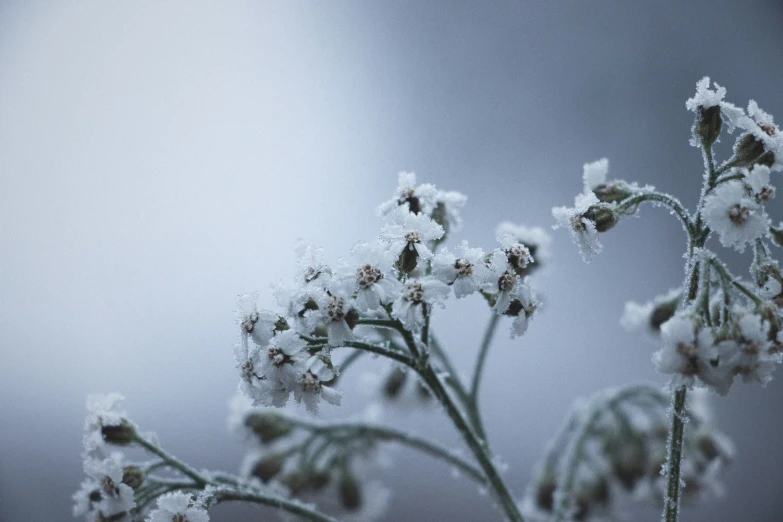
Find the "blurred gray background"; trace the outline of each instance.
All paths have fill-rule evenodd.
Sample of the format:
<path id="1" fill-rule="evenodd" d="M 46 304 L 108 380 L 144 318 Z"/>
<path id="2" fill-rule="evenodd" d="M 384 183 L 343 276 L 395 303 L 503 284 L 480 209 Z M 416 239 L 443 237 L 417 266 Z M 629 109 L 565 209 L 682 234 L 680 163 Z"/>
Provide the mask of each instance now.
<path id="1" fill-rule="evenodd" d="M 19 2 L 0 2 L 0 521 L 70 520 L 70 496 L 82 479 L 80 446 L 85 394 L 102 391 L 124 392 L 134 421 L 157 432 L 166 446 L 196 466 L 237 469 L 244 449 L 226 430 L 227 403 L 237 382 L 230 349 L 237 338 L 233 312 L 236 294 L 259 290 L 270 307 L 269 284 L 293 274 L 294 249 L 299 239 L 323 244 L 330 259 L 345 256 L 354 242 L 378 234 L 375 206 L 392 194 L 398 170 L 415 170 L 422 180 L 469 195 L 462 237 L 491 249 L 495 224 L 504 219 L 549 227 L 551 206 L 569 204 L 581 187 L 581 164 L 608 155 L 611 175 L 656 185 L 693 206 L 699 189 L 702 159 L 688 144 L 691 115 L 683 106 L 704 74 L 729 88 L 729 100 L 744 106 L 750 97 L 783 120 L 782 9 L 780 2 L 315 2 Z M 535 463 L 574 398 L 609 386 L 642 380 L 662 382 L 649 361 L 654 348 L 617 326 L 626 299 L 644 301 L 680 283 L 685 235 L 664 211 L 648 207 L 604 237 L 605 252 L 586 266 L 563 230 L 554 232 L 554 261 L 535 281 L 547 303 L 524 338 L 512 342 L 502 334 L 489 359 L 483 394 L 486 421 L 496 449 L 509 464 L 508 483 L 521 496 Z M 776 521 L 783 519 L 782 374 L 766 388 L 736 385 L 728 397 L 713 400 L 719 425 L 736 441 L 737 460 L 726 476 L 728 497 L 684 512 L 683 520 Z M 393 467 L 380 474 L 395 492 L 386 521 L 495 520 L 500 517 L 466 480 L 450 479 L 447 466 L 398 450 Z M 475 299 L 435 318 L 435 327 L 467 372 L 488 311 Z M 387 421 L 458 445 L 458 438 L 441 411 L 389 413 Z M 213 511 L 213 520 L 261 520 L 266 512 L 223 506 Z M 365 399 L 347 379 L 345 407 L 324 414 L 347 415 L 360 410 Z M 637 511 L 631 520 L 658 520 L 657 509 Z M 750 257 L 730 255 L 737 271 L 744 271 Z"/>

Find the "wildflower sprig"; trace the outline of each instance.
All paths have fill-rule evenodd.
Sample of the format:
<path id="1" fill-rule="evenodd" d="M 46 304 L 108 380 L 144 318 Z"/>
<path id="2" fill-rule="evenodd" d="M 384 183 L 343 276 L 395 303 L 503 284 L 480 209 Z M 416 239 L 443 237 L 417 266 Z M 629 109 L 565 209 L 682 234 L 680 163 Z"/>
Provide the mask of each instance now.
<path id="1" fill-rule="evenodd" d="M 656 368 L 670 377 L 672 408 L 665 476 L 663 520 L 673 522 L 678 519 L 682 477 L 681 473 L 687 412 L 687 390 L 698 385 L 724 395 L 728 393 L 736 376 L 741 376 L 743 381 L 765 384 L 781 359 L 783 341 L 779 300 L 783 290 L 781 273 L 769 250 L 768 241 L 779 243 L 779 228 L 772 227 L 765 208 L 776 193 L 770 179 L 771 172 L 783 170 L 783 136 L 771 117 L 751 101 L 746 111 L 724 101 L 726 89 L 705 78 L 697 84 L 696 94 L 686 102 L 687 109 L 695 113 L 691 144 L 701 149 L 705 168 L 701 193 L 696 211 L 690 212 L 675 197 L 622 181 L 605 182 L 609 162 L 604 160 L 584 166 L 584 193 L 578 196 L 575 208 L 556 207 L 552 212 L 559 225 L 568 227 L 587 262 L 601 250 L 598 234 L 607 231 L 625 216 L 635 214 L 640 204 L 646 201 L 667 207 L 681 222 L 687 234 L 685 278 L 681 287 L 647 305 L 628 304 L 622 323 L 631 329 L 643 329 L 662 346 L 652 357 Z M 732 274 L 716 253 L 705 247 L 713 232 L 723 247 L 732 247 L 742 253 L 747 246 L 753 247 L 754 257 L 749 269 L 754 281 L 746 282 Z M 743 131 L 736 140 L 730 157 L 718 166 L 713 148 L 725 127 L 729 134 L 736 129 Z"/>

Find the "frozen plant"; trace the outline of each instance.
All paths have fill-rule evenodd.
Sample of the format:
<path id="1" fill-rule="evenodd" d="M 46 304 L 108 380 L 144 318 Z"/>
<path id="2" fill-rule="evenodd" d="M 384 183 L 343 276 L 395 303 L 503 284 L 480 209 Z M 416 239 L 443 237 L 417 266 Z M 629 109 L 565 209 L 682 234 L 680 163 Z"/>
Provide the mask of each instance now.
<path id="1" fill-rule="evenodd" d="M 673 522 L 678 519 L 681 494 L 690 495 L 698 486 L 700 479 L 691 475 L 699 450 L 691 441 L 700 434 L 701 424 L 693 413 L 686 431 L 688 391 L 699 386 L 726 396 L 738 376 L 745 383 L 767 384 L 781 359 L 783 321 L 780 310 L 783 294 L 783 275 L 769 248 L 772 243 L 783 247 L 783 229 L 772 226 L 765 208 L 775 196 L 770 173 L 783 170 L 783 135 L 771 117 L 750 100 L 746 111 L 724 100 L 726 89 L 705 78 L 697 83 L 696 95 L 686 101 L 686 108 L 695 114 L 691 144 L 701 149 L 704 161 L 703 184 L 696 211 L 689 211 L 673 196 L 620 180 L 607 180 L 608 160 L 584 165 L 584 189 L 573 208 L 560 207 L 552 210 L 559 226 L 568 227 L 586 262 L 601 250 L 599 235 L 615 226 L 623 217 L 635 215 L 644 201 L 667 208 L 681 222 L 686 235 L 685 278 L 680 287 L 645 305 L 628 303 L 621 323 L 630 330 L 642 330 L 659 344 L 659 350 L 652 355 L 657 370 L 668 376 L 672 398 L 664 472 L 663 521 Z M 587 483 L 578 486 L 572 473 L 562 473 L 564 484 L 556 483 L 552 503 L 538 501 L 538 507 L 553 507 L 555 520 L 566 520 L 598 503 L 594 497 L 585 498 Z M 754 250 L 749 269 L 750 281 L 736 276 L 707 244 L 714 232 L 723 247 L 732 247 L 741 253 L 749 246 Z M 717 165 L 713 149 L 725 126 L 728 133 L 739 130 L 730 158 Z M 544 466 L 547 481 L 540 479 L 539 491 L 559 474 Z"/>
<path id="2" fill-rule="evenodd" d="M 497 327 L 504 321 L 512 338 L 524 335 L 541 306 L 533 285 L 537 270 L 549 259 L 549 236 L 543 229 L 505 222 L 496 227 L 494 245 L 480 247 L 463 241 L 447 244 L 461 227 L 465 196 L 418 183 L 413 173 L 400 173 L 397 190 L 377 211 L 383 222 L 376 240 L 357 242 L 346 259 L 328 262 L 322 249 L 310 245 L 301 252 L 293 283 L 274 287 L 277 312 L 258 308 L 259 294 L 240 295 L 237 304 L 238 341 L 233 351 L 239 382 L 229 425 L 249 443 L 248 454 L 238 474 L 201 470 L 173 456 L 153 434 L 142 432 L 122 408 L 121 395 L 89 397 L 84 440 L 85 481 L 74 497 L 74 514 L 92 522 L 205 522 L 211 508 L 223 502 L 244 502 L 279 508 L 286 516 L 315 521 L 371 521 L 382 517 L 392 493 L 379 481 L 384 447 L 395 444 L 445 462 L 456 473 L 477 483 L 506 521 L 584 519 L 609 506 L 617 483 L 636 492 L 656 492 L 663 486 L 651 472 L 662 459 L 664 413 L 662 392 L 641 384 L 601 393 L 574 411 L 548 453 L 526 497 L 519 496 L 504 477 L 500 458 L 492 451 L 483 421 L 479 397 L 486 362 Z M 758 322 L 759 312 L 742 304 L 735 291 L 739 283 L 704 245 L 709 229 L 701 217 L 690 216 L 676 201 L 651 189 L 619 181 L 605 182 L 609 162 L 601 161 L 585 166 L 584 191 L 577 199 L 576 208 L 555 210 L 560 224 L 569 227 L 587 259 L 601 251 L 598 236 L 647 199 L 674 206 L 691 234 L 691 264 L 705 283 L 694 282 L 693 297 L 671 314 L 686 325 L 672 328 L 668 315 L 655 330 L 668 339 L 659 355 L 659 367 L 678 374 L 677 386 L 703 382 L 727 387 L 717 376 L 724 367 L 699 357 L 727 357 L 733 371 L 749 379 L 766 380 L 774 356 L 766 340 L 779 331 L 768 306 Z M 388 373 L 380 388 L 386 401 L 399 403 L 413 395 L 413 403 L 436 403 L 460 435 L 468 452 L 464 453 L 382 422 L 373 406 L 363 416 L 328 420 L 342 401 L 344 379 L 357 378 L 354 363 L 367 354 Z M 469 379 L 465 380 L 452 361 L 453 349 L 438 340 L 431 321 L 435 314 L 446 314 L 449 300 L 475 298 L 486 306 L 487 323 Z M 763 172 L 751 175 L 750 164 L 738 162 L 724 171 L 730 182 L 748 184 L 749 195 L 716 195 L 707 190 L 703 198 L 711 208 L 739 204 L 738 219 L 746 219 L 754 232 L 760 206 L 773 192 Z M 690 458 L 685 477 L 704 492 L 717 489 L 716 474 L 731 455 L 730 444 L 705 421 L 698 425 L 705 432 L 687 445 L 709 440 L 715 447 Z M 741 286 L 763 304 L 780 297 L 783 279 L 763 246 L 758 245 L 754 271 L 759 290 Z M 769 121 L 756 108 L 748 117 L 733 113 L 735 127 Z M 149 460 L 133 461 L 124 450 L 131 447 L 149 454 Z M 727 238 L 735 245 L 745 236 L 726 229 Z M 637 307 L 632 311 L 636 322 L 649 308 Z M 770 144 L 755 135 L 765 154 Z M 684 416 L 684 390 L 677 412 Z M 720 292 L 721 302 L 713 303 L 713 293 Z"/>

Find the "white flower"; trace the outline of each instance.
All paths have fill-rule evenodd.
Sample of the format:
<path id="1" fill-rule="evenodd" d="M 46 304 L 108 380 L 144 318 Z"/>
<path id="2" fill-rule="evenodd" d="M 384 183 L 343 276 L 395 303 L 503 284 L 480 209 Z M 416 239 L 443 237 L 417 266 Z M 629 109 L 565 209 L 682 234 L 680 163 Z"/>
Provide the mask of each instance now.
<path id="1" fill-rule="evenodd" d="M 296 286 L 307 288 L 311 287 L 324 288 L 328 287 L 332 274 L 331 269 L 324 263 L 323 249 L 308 245 L 307 244 L 297 262 L 298 266 L 296 277 Z"/>
<path id="2" fill-rule="evenodd" d="M 768 201 L 774 197 L 775 193 L 775 187 L 771 185 L 770 178 L 771 169 L 763 165 L 755 165 L 752 171 L 744 170 L 745 176 L 744 181 L 747 188 L 759 203 Z"/>
<path id="3" fill-rule="evenodd" d="M 774 124 L 773 117 L 769 114 L 760 109 L 755 101 L 751 100 L 748 105 L 747 112 L 748 116 L 739 120 L 738 125 L 752 134 L 764 144 L 765 150 L 774 153 L 774 164 L 770 167 L 774 172 L 783 169 L 783 135 L 777 125 Z"/>
<path id="4" fill-rule="evenodd" d="M 316 355 L 307 360 L 304 366 L 304 370 L 297 377 L 297 384 L 293 389 L 294 393 L 294 397 L 297 403 L 303 402 L 309 411 L 314 414 L 318 412 L 319 400 L 320 398 L 333 405 L 340 405 L 342 394 L 338 391 L 324 384 L 334 379 L 336 375 L 333 370 L 324 360 L 322 356 Z"/>
<path id="5" fill-rule="evenodd" d="M 661 336 L 664 346 L 653 355 L 653 361 L 659 372 L 672 375 L 671 384 L 674 389 L 683 385 L 692 386 L 696 377 L 722 395 L 727 393 L 734 376 L 722 365 L 718 366 L 719 354 L 714 344 L 714 338 L 710 329 L 699 325 L 687 311 L 677 313 L 661 326 Z"/>
<path id="6" fill-rule="evenodd" d="M 129 485 L 123 483 L 123 467 L 120 453 L 115 453 L 104 459 L 99 459 L 88 457 L 85 461 L 84 466 L 86 474 L 99 486 L 100 500 L 92 503 L 93 507 L 106 518 L 128 512 L 135 506 L 134 491 Z"/>
<path id="7" fill-rule="evenodd" d="M 436 222 L 443 225 L 445 230 L 454 232 L 459 231 L 462 227 L 462 219 L 460 213 L 461 208 L 465 206 L 467 199 L 465 195 L 455 191 L 437 191 L 434 199 L 435 205 L 432 215 Z"/>
<path id="8" fill-rule="evenodd" d="M 305 316 L 311 330 L 323 324 L 327 327 L 329 346 L 342 346 L 345 342 L 354 339 L 352 330 L 347 321 L 353 306 L 353 300 L 348 286 L 345 281 L 333 282 L 329 292 L 320 292 L 314 295 L 314 299 L 319 309 L 306 312 Z"/>
<path id="9" fill-rule="evenodd" d="M 756 239 L 767 233 L 769 226 L 769 220 L 762 206 L 746 194 L 743 184 L 739 181 L 730 181 L 718 186 L 714 191 L 705 198 L 704 209 L 704 215 L 706 223 L 719 234 L 720 242 L 726 247 L 733 246 L 741 253 L 744 249 L 746 243 L 751 243 Z"/>
<path id="10" fill-rule="evenodd" d="M 497 240 L 502 246 L 507 258 L 510 267 L 517 271 L 524 270 L 531 263 L 535 261 L 528 247 L 518 241 L 512 235 L 506 234 L 498 237 Z"/>
<path id="11" fill-rule="evenodd" d="M 667 294 L 657 297 L 653 300 L 643 304 L 629 301 L 625 304 L 623 316 L 620 321 L 620 325 L 628 332 L 633 332 L 640 331 L 647 334 L 653 339 L 658 340 L 662 323 L 669 319 L 674 312 L 679 301 L 682 293 L 680 288 L 670 290 Z"/>
<path id="12" fill-rule="evenodd" d="M 583 165 L 583 175 L 584 193 L 588 193 L 593 191 L 598 186 L 605 183 L 608 172 L 608 158 L 603 158 L 591 163 L 587 163 Z"/>
<path id="13" fill-rule="evenodd" d="M 421 327 L 425 324 L 424 304 L 431 308 L 433 304 L 443 301 L 447 297 L 450 287 L 433 276 L 426 276 L 421 278 L 412 278 L 405 282 L 401 293 L 392 305 L 392 315 L 401 321 L 406 329 L 413 331 Z"/>
<path id="14" fill-rule="evenodd" d="M 391 213 L 400 207 L 407 212 L 417 214 L 422 213 L 430 215 L 435 207 L 435 202 L 438 192 L 434 185 L 428 184 L 423 184 L 416 186 L 416 175 L 412 172 L 400 172 L 398 175 L 398 186 L 393 197 L 389 200 L 379 206 L 378 213 L 383 216 Z"/>
<path id="15" fill-rule="evenodd" d="M 526 246 L 539 265 L 550 260 L 551 256 L 550 249 L 551 241 L 551 237 L 542 227 L 530 227 L 520 224 L 519 225 L 508 222 L 501 222 L 496 229 L 496 237 L 501 237 L 505 235 L 510 235 L 517 241 Z"/>
<path id="16" fill-rule="evenodd" d="M 88 412 L 85 423 L 84 447 L 87 455 L 104 458 L 109 454 L 103 434 L 103 428 L 120 426 L 124 422 L 129 423 L 126 412 L 122 407 L 125 398 L 116 392 L 109 394 L 93 394 L 88 396 L 86 402 Z"/>
<path id="17" fill-rule="evenodd" d="M 293 330 L 286 330 L 276 334 L 269 342 L 267 346 L 252 348 L 246 359 L 237 359 L 241 376 L 240 389 L 258 404 L 269 405 L 280 407 L 285 404 L 309 355 L 306 350 L 307 343 Z"/>
<path id="18" fill-rule="evenodd" d="M 157 499 L 158 507 L 150 513 L 148 522 L 209 522 L 209 516 L 206 510 L 201 504 L 192 500 L 190 495 L 180 491 L 176 491 L 162 496 Z"/>
<path id="19" fill-rule="evenodd" d="M 552 228 L 567 227 L 573 240 L 579 248 L 584 261 L 588 262 L 601 251 L 602 247 L 598 239 L 598 233 L 595 222 L 585 217 L 584 214 L 591 206 L 600 204 L 597 198 L 591 191 L 590 193 L 577 195 L 575 199 L 575 204 L 574 208 L 562 207 L 556 207 L 552 209 L 553 216 L 559 223 Z"/>
<path id="20" fill-rule="evenodd" d="M 394 222 L 383 227 L 380 238 L 388 243 L 388 251 L 393 255 L 395 259 L 401 255 L 405 249 L 416 253 L 419 259 L 426 261 L 432 257 L 432 253 L 426 245 L 426 242 L 440 239 L 444 234 L 444 229 L 427 215 L 410 213 L 405 208 L 399 207 L 390 214 Z"/>
<path id="21" fill-rule="evenodd" d="M 705 76 L 697 84 L 696 92 L 694 96 L 686 101 L 686 108 L 693 112 L 697 112 L 699 108 L 708 108 L 720 105 L 726 94 L 726 89 L 714 82 L 715 90 L 710 90 L 710 78 Z"/>
<path id="22" fill-rule="evenodd" d="M 505 314 L 508 310 L 512 299 L 511 295 L 516 286 L 519 279 L 512 266 L 508 263 L 508 258 L 505 252 L 501 250 L 495 250 L 490 257 L 488 274 L 485 282 L 482 286 L 483 291 L 496 297 L 495 303 L 492 309 L 496 314 Z"/>
<path id="23" fill-rule="evenodd" d="M 237 297 L 237 311 L 236 309 L 237 322 L 240 326 L 243 344 L 246 347 L 248 338 L 252 339 L 256 345 L 263 346 L 272 338 L 275 327 L 275 323 L 280 319 L 278 315 L 272 312 L 264 310 L 257 309 L 258 293 L 244 294 Z"/>
<path id="24" fill-rule="evenodd" d="M 518 282 L 510 294 L 511 301 L 507 310 L 506 314 L 514 318 L 511 328 L 511 339 L 522 335 L 526 332 L 530 318 L 536 310 L 539 305 L 538 301 L 536 300 L 529 282 L 529 277 L 523 280 Z"/>
<path id="25" fill-rule="evenodd" d="M 347 267 L 343 278 L 352 282 L 356 296 L 356 304 L 359 310 L 364 311 L 376 310 L 383 304 L 389 304 L 395 297 L 400 285 L 392 269 L 395 260 L 386 249 L 378 243 L 361 242 L 356 244 L 350 253 L 355 261 Z"/>
<path id="26" fill-rule="evenodd" d="M 734 375 L 741 375 L 744 383 L 757 382 L 763 385 L 769 382 L 772 378 L 772 373 L 780 360 L 780 355 L 771 351 L 772 346 L 769 340 L 769 323 L 765 321 L 758 315 L 751 313 L 744 313 L 737 322 L 740 335 L 735 339 L 730 339 L 719 343 L 718 348 L 721 355 L 721 365 L 725 365 L 732 369 Z"/>
<path id="27" fill-rule="evenodd" d="M 485 254 L 481 248 L 469 248 L 467 241 L 463 241 L 459 247 L 461 254 L 459 258 L 446 248 L 441 249 L 439 253 L 434 256 L 432 262 L 432 274 L 443 283 L 453 286 L 456 298 L 461 298 L 474 293 L 484 282 L 489 272 L 488 268 L 484 261 Z"/>

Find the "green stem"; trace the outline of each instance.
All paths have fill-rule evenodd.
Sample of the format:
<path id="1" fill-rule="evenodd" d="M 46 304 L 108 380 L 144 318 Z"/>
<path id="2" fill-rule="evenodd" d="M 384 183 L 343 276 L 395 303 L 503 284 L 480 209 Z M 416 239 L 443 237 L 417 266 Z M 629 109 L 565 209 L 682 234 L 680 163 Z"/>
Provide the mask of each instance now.
<path id="1" fill-rule="evenodd" d="M 455 466 L 464 472 L 474 480 L 483 484 L 487 483 L 486 479 L 480 470 L 451 451 L 430 440 L 399 430 L 365 423 L 351 422 L 323 423 L 299 418 L 286 418 L 293 424 L 316 433 L 325 434 L 332 434 L 341 432 L 360 437 L 367 437 L 385 441 L 392 441 L 421 451 L 434 457 L 442 459 Z"/>
<path id="2" fill-rule="evenodd" d="M 687 414 L 686 410 L 687 388 L 683 386 L 674 392 L 672 399 L 672 407 L 669 436 L 667 447 L 666 480 L 666 488 L 664 496 L 664 505 L 662 517 L 664 522 L 678 522 L 681 487 L 681 481 L 680 477 L 685 424 Z"/>
<path id="3" fill-rule="evenodd" d="M 255 503 L 279 508 L 291 513 L 315 522 L 339 522 L 337 519 L 321 513 L 296 500 L 289 500 L 276 496 L 264 494 L 259 492 L 253 493 L 243 491 L 225 490 L 219 490 L 214 493 L 214 503 L 219 503 L 235 501 Z"/>
<path id="4" fill-rule="evenodd" d="M 614 210 L 618 213 L 622 213 L 635 207 L 644 202 L 649 201 L 660 203 L 672 210 L 682 223 L 690 235 L 694 229 L 694 225 L 690 217 L 688 212 L 680 202 L 671 196 L 662 193 L 654 192 L 644 192 L 630 197 L 622 201 Z"/>
<path id="5" fill-rule="evenodd" d="M 148 451 L 160 457 L 171 467 L 186 476 L 192 479 L 197 485 L 202 487 L 208 484 L 209 480 L 191 467 L 163 450 L 157 446 L 147 441 L 141 436 L 136 434 L 134 441 Z"/>
<path id="6" fill-rule="evenodd" d="M 474 426 L 479 436 L 486 441 L 487 439 L 479 411 L 478 404 L 478 399 L 480 386 L 487 355 L 500 317 L 498 314 L 492 313 L 491 317 L 485 331 L 479 351 L 475 367 L 469 396 L 470 400 L 469 405 L 469 414 L 473 421 Z"/>
<path id="7" fill-rule="evenodd" d="M 410 367 L 415 367 L 415 363 L 413 359 L 405 354 L 399 353 L 384 347 L 356 341 L 348 341 L 342 344 L 342 347 L 348 347 L 373 353 L 378 354 L 406 365 Z"/>
<path id="8" fill-rule="evenodd" d="M 468 408 L 469 402 L 469 395 L 459 376 L 459 375 L 442 346 L 435 335 L 431 334 L 430 338 L 431 346 L 431 351 L 435 356 L 443 365 L 444 369 L 448 372 L 448 376 L 444 378 L 445 382 L 454 390 L 464 407 Z"/>

